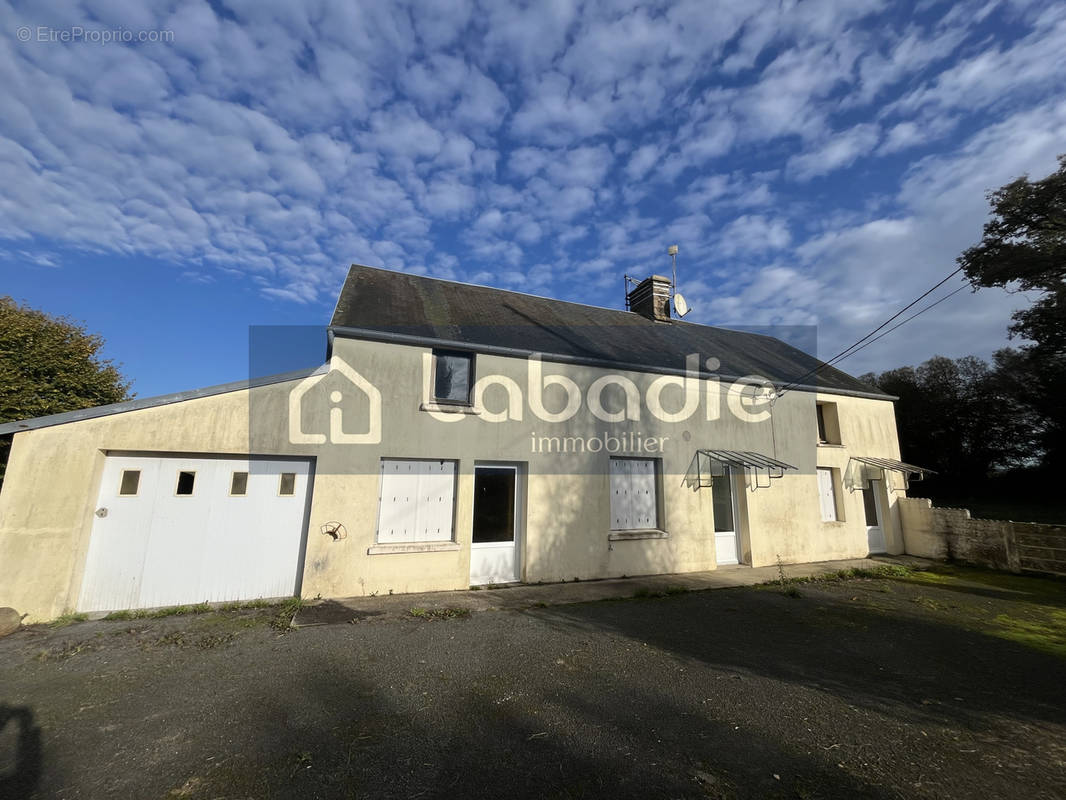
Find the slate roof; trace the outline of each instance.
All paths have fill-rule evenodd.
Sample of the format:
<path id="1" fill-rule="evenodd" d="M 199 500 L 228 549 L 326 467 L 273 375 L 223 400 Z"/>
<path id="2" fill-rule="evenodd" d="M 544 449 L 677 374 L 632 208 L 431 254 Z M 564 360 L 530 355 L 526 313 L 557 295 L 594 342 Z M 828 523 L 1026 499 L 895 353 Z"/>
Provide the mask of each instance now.
<path id="1" fill-rule="evenodd" d="M 716 373 L 725 379 L 757 374 L 773 380 L 779 387 L 802 377 L 822 362 L 781 340 L 765 335 L 674 320 L 657 322 L 633 312 L 591 306 L 498 289 L 352 264 L 339 296 L 331 323 L 334 335 L 462 348 L 482 352 L 521 355 L 542 352 L 544 359 L 642 371 L 676 373 L 684 369 L 686 353 L 699 353 L 702 361 L 713 356 L 722 362 Z M 805 389 L 886 398 L 882 392 L 831 366 L 803 379 Z"/>

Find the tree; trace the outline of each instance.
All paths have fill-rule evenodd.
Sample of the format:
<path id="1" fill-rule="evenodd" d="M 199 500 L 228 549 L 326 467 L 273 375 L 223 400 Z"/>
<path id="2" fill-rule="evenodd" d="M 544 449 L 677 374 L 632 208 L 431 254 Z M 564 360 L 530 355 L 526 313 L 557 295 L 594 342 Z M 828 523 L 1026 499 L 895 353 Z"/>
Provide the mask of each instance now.
<path id="1" fill-rule="evenodd" d="M 122 401 L 130 398 L 130 382 L 126 380 L 112 361 L 101 357 L 104 341 L 99 335 L 88 333 L 83 326 L 67 318 L 53 316 L 17 303 L 11 297 L 0 297 L 0 423 L 52 414 Z M 6 460 L 10 438 L 6 437 L 0 444 L 0 471 Z"/>
<path id="2" fill-rule="evenodd" d="M 1024 176 L 988 194 L 993 216 L 985 225 L 981 242 L 962 253 L 957 262 L 976 287 L 1001 287 L 1012 290 L 1041 292 L 1041 296 L 1029 306 L 1013 313 L 1010 335 L 1023 337 L 1033 343 L 1011 352 L 1001 366 L 1013 368 L 1015 381 L 1025 381 L 1029 407 L 1042 417 L 1041 440 L 1047 465 L 1066 466 L 1066 404 L 1062 400 L 1066 385 L 1066 157 L 1059 156 L 1059 170 L 1041 180 L 1033 181 Z"/>
<path id="3" fill-rule="evenodd" d="M 933 486 L 945 496 L 959 496 L 984 483 L 991 473 L 1029 464 L 1033 460 L 1039 428 L 1039 418 L 1019 395 L 1020 386 L 1010 373 L 1017 351 L 1010 349 L 997 352 L 993 366 L 975 356 L 953 360 L 937 355 L 917 367 L 906 367 L 863 376 L 864 380 L 897 397 L 897 418 L 903 459 L 938 472 Z"/>

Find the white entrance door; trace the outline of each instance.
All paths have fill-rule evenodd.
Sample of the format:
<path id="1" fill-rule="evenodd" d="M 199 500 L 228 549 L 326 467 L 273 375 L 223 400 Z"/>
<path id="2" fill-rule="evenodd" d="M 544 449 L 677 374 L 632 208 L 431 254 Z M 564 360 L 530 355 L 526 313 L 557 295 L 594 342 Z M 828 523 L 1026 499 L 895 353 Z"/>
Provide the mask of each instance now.
<path id="1" fill-rule="evenodd" d="M 724 475 L 712 477 L 712 502 L 715 532 L 716 559 L 718 565 L 733 565 L 739 563 L 738 535 L 738 520 L 733 471 L 730 467 L 723 467 Z"/>
<path id="2" fill-rule="evenodd" d="M 522 518 L 520 511 L 519 470 L 518 465 L 475 465 L 473 523 L 471 553 L 471 585 L 516 582 L 519 578 L 520 522 Z"/>
<path id="3" fill-rule="evenodd" d="M 241 459 L 144 455 L 107 457 L 104 467 L 78 606 L 79 611 L 99 611 L 290 596 L 297 592 L 306 513 L 310 496 L 310 463 L 305 460 Z"/>
<path id="4" fill-rule="evenodd" d="M 886 543 L 883 525 L 883 519 L 881 499 L 881 480 L 870 480 L 868 487 L 862 490 L 869 551 L 871 553 L 884 553 L 886 549 Z"/>

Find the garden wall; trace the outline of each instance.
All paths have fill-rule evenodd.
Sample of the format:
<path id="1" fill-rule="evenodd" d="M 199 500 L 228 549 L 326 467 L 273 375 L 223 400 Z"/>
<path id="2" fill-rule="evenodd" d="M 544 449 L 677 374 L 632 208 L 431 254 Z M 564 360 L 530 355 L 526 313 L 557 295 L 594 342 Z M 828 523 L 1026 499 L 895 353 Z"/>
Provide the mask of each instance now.
<path id="1" fill-rule="evenodd" d="M 929 558 L 947 559 L 1014 572 L 1030 571 L 1066 576 L 1066 526 L 996 520 L 972 519 L 968 509 L 934 508 L 930 500 L 922 498 L 901 498 L 899 502 L 900 516 L 906 554 Z"/>

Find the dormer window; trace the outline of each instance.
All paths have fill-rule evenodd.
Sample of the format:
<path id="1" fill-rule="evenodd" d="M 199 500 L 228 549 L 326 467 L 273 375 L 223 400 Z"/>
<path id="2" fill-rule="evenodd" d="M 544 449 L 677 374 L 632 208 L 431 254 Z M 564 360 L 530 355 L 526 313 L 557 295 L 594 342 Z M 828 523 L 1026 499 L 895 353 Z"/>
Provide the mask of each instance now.
<path id="1" fill-rule="evenodd" d="M 471 390 L 473 374 L 473 354 L 453 351 L 434 350 L 434 400 L 439 403 L 469 405 L 471 401 Z"/>

